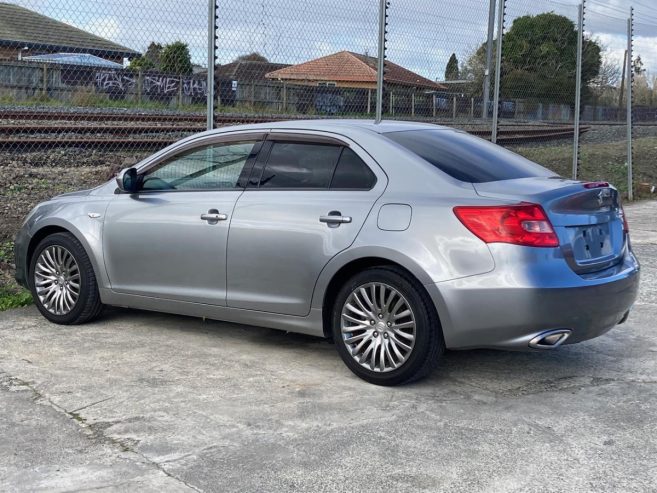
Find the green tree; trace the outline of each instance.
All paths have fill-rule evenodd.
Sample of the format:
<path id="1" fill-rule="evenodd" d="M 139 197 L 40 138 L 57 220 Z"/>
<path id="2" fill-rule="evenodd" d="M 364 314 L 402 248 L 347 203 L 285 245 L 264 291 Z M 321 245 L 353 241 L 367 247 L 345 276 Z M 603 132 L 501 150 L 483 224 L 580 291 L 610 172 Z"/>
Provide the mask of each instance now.
<path id="1" fill-rule="evenodd" d="M 506 98 L 532 99 L 542 102 L 551 102 L 567 104 L 574 103 L 578 35 L 575 24 L 567 17 L 552 13 L 544 13 L 533 16 L 529 15 L 516 18 L 503 39 L 501 85 L 501 97 Z M 582 73 L 582 96 L 587 99 L 589 83 L 597 77 L 602 62 L 600 44 L 586 36 L 583 42 Z M 468 78 L 473 81 L 473 90 L 481 94 L 486 47 L 484 42 L 467 61 L 464 71 Z"/>
<path id="2" fill-rule="evenodd" d="M 269 60 L 258 52 L 254 52 L 247 54 L 238 56 L 234 61 L 235 62 L 245 61 L 260 62 L 268 62 Z"/>
<path id="3" fill-rule="evenodd" d="M 152 41 L 144 54 L 132 60 L 131 61 L 129 67 L 132 69 L 148 71 L 146 70 L 160 70 L 161 54 L 164 47 L 160 44 Z"/>
<path id="4" fill-rule="evenodd" d="M 181 41 L 177 41 L 167 45 L 162 49 L 160 57 L 160 69 L 162 72 L 182 75 L 188 75 L 192 73 L 192 65 L 190 52 L 187 44 Z"/>
<path id="5" fill-rule="evenodd" d="M 459 63 L 455 53 L 452 53 L 446 65 L 444 77 L 444 80 L 448 81 L 459 80 L 460 76 Z"/>

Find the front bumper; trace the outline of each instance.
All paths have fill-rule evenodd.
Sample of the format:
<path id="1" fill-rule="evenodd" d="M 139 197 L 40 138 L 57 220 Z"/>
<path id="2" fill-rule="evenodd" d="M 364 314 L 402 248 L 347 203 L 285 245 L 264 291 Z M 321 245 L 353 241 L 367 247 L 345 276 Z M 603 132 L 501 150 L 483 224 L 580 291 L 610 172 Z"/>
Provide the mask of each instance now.
<path id="1" fill-rule="evenodd" d="M 623 320 L 637 297 L 639 282 L 639 264 L 629 249 L 623 262 L 593 279 L 586 279 L 563 270 L 560 284 L 555 283 L 554 278 L 541 282 L 541 276 L 523 275 L 508 269 L 495 270 L 489 273 L 426 286 L 440 314 L 446 346 L 453 349 L 484 348 L 494 348 L 518 350 L 530 350 L 529 342 L 539 334 L 551 329 L 568 329 L 572 331 L 565 344 L 578 342 L 593 338 L 605 333 Z"/>

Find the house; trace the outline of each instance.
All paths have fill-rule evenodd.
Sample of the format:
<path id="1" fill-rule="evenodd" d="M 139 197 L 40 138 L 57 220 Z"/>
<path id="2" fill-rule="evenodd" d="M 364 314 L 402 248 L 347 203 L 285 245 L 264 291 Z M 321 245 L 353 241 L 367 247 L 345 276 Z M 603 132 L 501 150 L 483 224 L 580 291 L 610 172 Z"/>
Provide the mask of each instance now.
<path id="1" fill-rule="evenodd" d="M 215 67 L 215 82 L 219 99 L 223 105 L 234 105 L 238 101 L 247 101 L 253 104 L 266 101 L 271 98 L 271 82 L 266 78 L 266 74 L 289 66 L 288 64 L 274 63 L 262 60 L 239 59 L 233 62 Z"/>
<path id="2" fill-rule="evenodd" d="M 25 8 L 10 3 L 0 2 L 0 60 L 20 60 L 26 56 L 33 56 L 63 53 L 78 53 L 91 55 L 122 65 L 124 58 L 133 58 L 140 54 L 136 51 L 80 29 Z"/>
<path id="3" fill-rule="evenodd" d="M 298 64 L 279 69 L 265 74 L 268 79 L 283 81 L 301 85 L 324 87 L 333 87 L 363 89 L 376 89 L 377 77 L 377 58 L 348 51 L 340 51 L 340 52 Z M 426 78 L 392 62 L 386 60 L 385 67 L 384 81 L 388 90 L 401 89 L 419 89 L 432 91 L 445 90 L 444 86 Z"/>
<path id="4" fill-rule="evenodd" d="M 377 84 L 378 58 L 347 51 L 341 51 L 333 54 L 266 73 L 268 79 L 291 85 L 297 88 L 297 108 L 303 112 L 311 106 L 317 111 L 323 113 L 371 113 Z M 418 112 L 424 114 L 431 114 L 431 98 L 427 94 L 446 89 L 446 87 L 392 62 L 385 60 L 384 85 L 385 89 L 383 105 L 391 115 L 397 110 L 414 115 Z M 300 86 L 306 88 L 301 93 L 298 89 Z"/>

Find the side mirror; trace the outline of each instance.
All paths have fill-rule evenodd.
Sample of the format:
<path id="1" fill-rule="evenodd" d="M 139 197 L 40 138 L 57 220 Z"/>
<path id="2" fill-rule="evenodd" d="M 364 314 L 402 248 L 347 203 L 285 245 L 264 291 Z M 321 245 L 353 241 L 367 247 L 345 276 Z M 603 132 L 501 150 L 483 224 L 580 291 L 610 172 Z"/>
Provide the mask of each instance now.
<path id="1" fill-rule="evenodd" d="M 136 168 L 131 167 L 122 170 L 116 177 L 116 182 L 118 187 L 121 192 L 134 193 L 137 191 L 138 176 Z"/>

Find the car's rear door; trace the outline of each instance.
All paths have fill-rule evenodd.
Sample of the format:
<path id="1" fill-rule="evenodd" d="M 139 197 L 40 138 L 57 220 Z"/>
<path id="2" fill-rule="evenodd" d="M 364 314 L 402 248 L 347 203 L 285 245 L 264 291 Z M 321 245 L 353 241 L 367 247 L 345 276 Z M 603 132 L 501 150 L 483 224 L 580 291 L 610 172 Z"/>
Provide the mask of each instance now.
<path id="1" fill-rule="evenodd" d="M 246 190 L 238 199 L 233 215 L 228 243 L 227 264 L 227 305 L 231 307 L 302 316 L 308 313 L 315 283 L 322 269 L 332 257 L 352 244 L 374 204 L 385 188 L 386 176 L 367 153 L 354 144 L 321 135 L 272 133 L 263 147 Z"/>
<path id="2" fill-rule="evenodd" d="M 257 152 L 265 136 L 261 133 L 208 139 L 164 158 L 140 174 L 141 190 L 135 194 L 121 193 L 109 205 L 104 223 L 103 240 L 105 263 L 112 288 L 115 292 L 168 299 L 222 305 L 226 304 L 226 244 L 235 201 L 243 191 Z"/>

